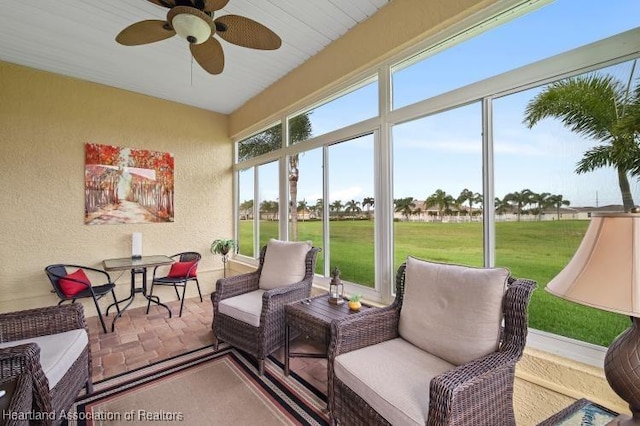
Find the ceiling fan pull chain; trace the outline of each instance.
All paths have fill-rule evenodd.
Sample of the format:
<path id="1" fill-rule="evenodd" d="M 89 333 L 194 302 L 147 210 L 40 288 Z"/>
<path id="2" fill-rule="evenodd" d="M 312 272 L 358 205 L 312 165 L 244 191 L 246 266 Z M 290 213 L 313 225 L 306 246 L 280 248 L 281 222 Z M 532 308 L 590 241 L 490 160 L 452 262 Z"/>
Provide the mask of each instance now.
<path id="1" fill-rule="evenodd" d="M 193 87 L 193 65 L 194 59 L 192 54 L 191 57 L 191 73 L 190 71 L 191 77 L 191 87 Z"/>

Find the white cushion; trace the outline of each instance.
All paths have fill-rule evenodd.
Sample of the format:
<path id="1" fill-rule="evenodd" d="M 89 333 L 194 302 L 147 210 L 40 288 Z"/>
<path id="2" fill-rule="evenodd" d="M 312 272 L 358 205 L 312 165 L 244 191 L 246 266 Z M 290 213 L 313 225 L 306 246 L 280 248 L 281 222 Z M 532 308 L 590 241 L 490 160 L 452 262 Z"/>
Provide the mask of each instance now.
<path id="1" fill-rule="evenodd" d="M 304 278 L 306 270 L 305 260 L 307 254 L 312 247 L 311 242 L 292 242 L 272 239 L 268 242 L 262 270 L 258 286 L 262 289 L 268 290 L 285 286 L 299 282 Z"/>
<path id="2" fill-rule="evenodd" d="M 406 425 L 425 425 L 429 407 L 429 388 L 432 378 L 452 369 L 453 365 L 412 345 L 401 338 L 398 338 L 336 356 L 334 364 L 334 371 L 336 376 L 390 423 L 395 426 Z"/>
<path id="3" fill-rule="evenodd" d="M 502 320 L 502 303 L 510 271 L 504 268 L 477 268 L 457 265 L 434 263 L 409 257 L 407 261 L 404 298 L 399 321 L 399 335 L 416 346 L 455 365 L 459 365 L 496 351 L 498 347 Z"/>
<path id="4" fill-rule="evenodd" d="M 28 343 L 36 343 L 40 348 L 40 363 L 43 371 L 48 380 L 50 389 L 53 389 L 79 357 L 84 349 L 88 344 L 88 337 L 85 329 L 75 329 L 65 332 L 15 341 L 0 343 L 0 348 L 12 347 Z"/>
<path id="5" fill-rule="evenodd" d="M 225 315 L 229 316 L 238 320 L 256 327 L 260 327 L 260 320 L 262 308 L 262 296 L 265 290 L 260 289 L 229 298 L 220 301 L 218 307 L 219 312 Z"/>

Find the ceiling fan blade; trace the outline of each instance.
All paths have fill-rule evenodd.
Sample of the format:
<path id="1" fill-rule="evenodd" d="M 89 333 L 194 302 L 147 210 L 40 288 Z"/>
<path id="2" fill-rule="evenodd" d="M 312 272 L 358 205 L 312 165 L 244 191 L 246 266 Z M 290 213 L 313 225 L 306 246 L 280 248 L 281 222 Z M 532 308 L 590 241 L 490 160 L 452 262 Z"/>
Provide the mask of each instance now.
<path id="1" fill-rule="evenodd" d="M 162 7 L 171 8 L 175 6 L 175 0 L 146 0 Z"/>
<path id="2" fill-rule="evenodd" d="M 213 38 L 209 38 L 206 42 L 199 44 L 190 44 L 190 49 L 194 58 L 203 69 L 211 74 L 219 74 L 223 71 L 224 65 L 224 54 L 220 42 Z"/>
<path id="3" fill-rule="evenodd" d="M 204 11 L 210 12 L 222 9 L 223 8 L 228 4 L 229 0 L 203 0 L 204 2 Z"/>
<path id="4" fill-rule="evenodd" d="M 263 50 L 274 50 L 279 48 L 282 43 L 280 37 L 267 27 L 255 21 L 245 17 L 236 15 L 224 15 L 215 20 L 216 33 L 223 39 L 228 42 L 244 47 Z"/>
<path id="5" fill-rule="evenodd" d="M 175 33 L 164 20 L 146 20 L 132 24 L 120 32 L 116 37 L 116 41 L 122 45 L 131 46 L 151 43 L 163 40 L 172 37 Z"/>

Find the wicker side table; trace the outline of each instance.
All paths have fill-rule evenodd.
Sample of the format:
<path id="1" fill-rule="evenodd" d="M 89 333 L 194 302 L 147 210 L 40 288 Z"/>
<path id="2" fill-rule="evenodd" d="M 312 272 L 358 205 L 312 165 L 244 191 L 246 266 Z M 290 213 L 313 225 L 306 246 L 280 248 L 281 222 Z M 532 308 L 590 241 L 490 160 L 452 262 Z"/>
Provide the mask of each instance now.
<path id="1" fill-rule="evenodd" d="M 330 327 L 333 320 L 345 318 L 350 315 L 357 315 L 358 313 L 349 310 L 346 302 L 339 305 L 330 304 L 328 300 L 328 295 L 315 296 L 316 297 L 293 303 L 285 306 L 285 363 L 284 371 L 285 375 L 289 375 L 290 370 L 289 365 L 290 358 L 298 357 L 317 358 L 327 358 L 327 352 L 331 337 L 330 332 Z M 319 353 L 299 352 L 291 352 L 290 341 L 292 333 L 292 329 L 304 336 L 305 336 L 322 344 L 323 352 Z M 372 308 L 363 304 L 360 311 Z"/>
<path id="2" fill-rule="evenodd" d="M 21 374 L 19 375 L 0 379 L 0 390 L 5 392 L 4 396 L 0 397 L 0 424 L 8 426 L 24 426 L 29 425 L 29 420 L 32 407 L 32 388 L 31 379 L 28 374 Z"/>

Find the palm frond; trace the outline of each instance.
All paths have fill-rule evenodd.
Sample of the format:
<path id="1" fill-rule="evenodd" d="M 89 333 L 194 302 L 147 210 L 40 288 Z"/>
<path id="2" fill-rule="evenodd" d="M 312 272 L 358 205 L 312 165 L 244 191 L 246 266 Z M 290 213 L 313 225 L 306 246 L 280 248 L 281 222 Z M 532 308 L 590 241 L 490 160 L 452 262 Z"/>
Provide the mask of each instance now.
<path id="1" fill-rule="evenodd" d="M 559 81 L 551 84 L 529 102 L 525 110 L 524 124 L 531 128 L 544 118 L 557 118 L 572 131 L 584 136 L 600 140 L 608 140 L 611 136 L 613 127 L 618 120 L 618 114 L 624 99 L 624 88 L 621 82 L 610 75 L 591 74 L 586 76 L 580 76 Z"/>

